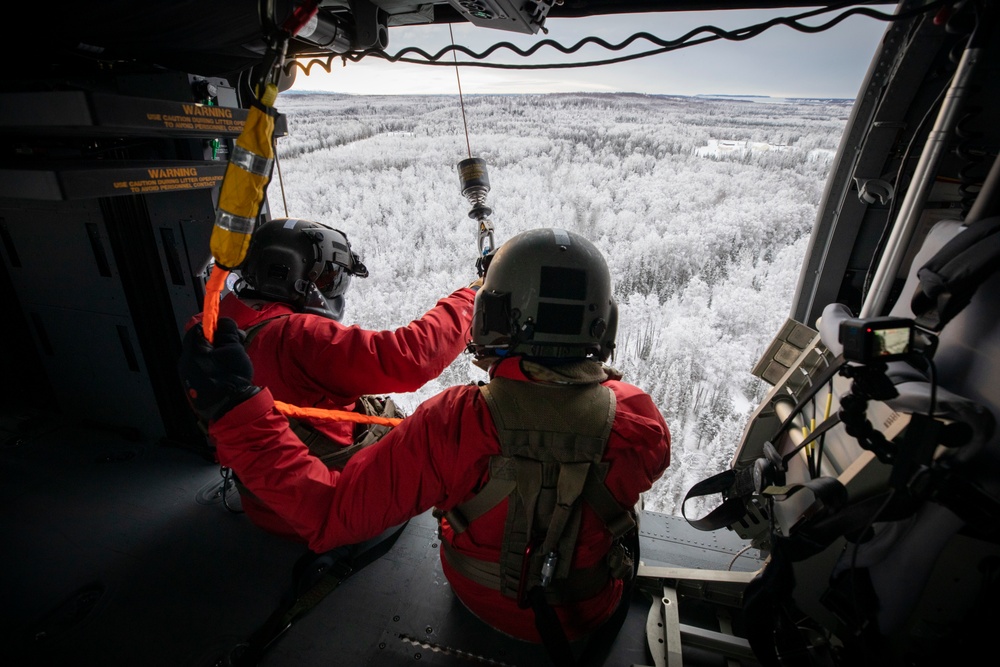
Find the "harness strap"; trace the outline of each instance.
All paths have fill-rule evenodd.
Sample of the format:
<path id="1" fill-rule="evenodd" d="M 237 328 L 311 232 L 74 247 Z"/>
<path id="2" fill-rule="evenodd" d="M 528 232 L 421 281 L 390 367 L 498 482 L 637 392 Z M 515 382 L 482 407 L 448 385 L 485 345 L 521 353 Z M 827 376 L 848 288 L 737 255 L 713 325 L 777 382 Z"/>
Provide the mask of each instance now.
<path id="1" fill-rule="evenodd" d="M 526 514 L 526 522 L 523 526 L 523 533 L 519 530 L 508 530 L 505 537 L 516 537 L 520 546 L 514 551 L 518 557 L 525 552 L 521 544 L 527 545 L 531 538 L 534 520 L 534 512 L 542 492 L 545 479 L 543 466 L 540 462 L 521 458 L 514 458 L 514 465 L 517 478 L 515 501 L 514 506 Z M 508 523 L 518 512 L 508 510 Z M 516 577 L 520 577 L 520 570 L 518 566 Z"/>
<path id="2" fill-rule="evenodd" d="M 630 531 L 623 541 L 633 556 L 628 572 L 624 575 L 625 581 L 623 594 L 616 608 L 607 621 L 591 634 L 577 661 L 557 615 L 541 593 L 542 587 L 536 587 L 527 595 L 535 618 L 535 626 L 555 667 L 599 667 L 605 665 L 607 655 L 628 614 L 635 586 L 636 574 L 640 557 L 639 553 L 640 547 L 637 525 L 636 530 Z"/>
<path id="3" fill-rule="evenodd" d="M 457 534 L 463 533 L 471 522 L 498 504 L 512 493 L 516 487 L 516 477 L 512 461 L 505 457 L 493 457 L 490 462 L 490 479 L 482 489 L 470 500 L 444 513 L 444 516 Z"/>
<path id="4" fill-rule="evenodd" d="M 442 540 L 442 556 L 462 576 L 517 600 L 519 605 L 532 608 L 536 628 L 550 657 L 557 667 L 577 664 L 554 605 L 567 604 L 596 596 L 613 576 L 633 581 L 638 548 L 637 522 L 630 511 L 621 507 L 603 481 L 609 466 L 602 460 L 617 408 L 614 392 L 598 383 L 557 386 L 496 378 L 480 388 L 497 430 L 502 452 L 490 460 L 489 480 L 473 498 L 444 514 L 458 534 L 470 523 L 506 499 L 507 514 L 499 562 L 486 561 L 458 552 L 448 541 Z M 581 503 L 587 503 L 610 532 L 614 541 L 607 557 L 588 569 L 570 569 L 582 518 Z M 596 651 L 603 659 L 628 610 L 631 584 L 610 621 L 594 634 Z M 621 541 L 632 539 L 636 548 L 630 552 Z M 535 527 L 536 520 L 547 524 Z M 546 570 L 543 586 L 543 560 Z"/>
<path id="5" fill-rule="evenodd" d="M 546 535 L 542 545 L 542 554 L 547 554 L 555 549 L 568 525 L 575 501 L 581 496 L 591 465 L 590 461 L 581 463 L 564 463 L 560 467 L 556 491 L 556 503 Z"/>
<path id="6" fill-rule="evenodd" d="M 756 492 L 752 474 L 753 466 L 724 470 L 697 483 L 690 488 L 685 496 L 681 506 L 682 515 L 692 527 L 702 531 L 711 531 L 734 525 L 753 512 L 751 501 Z M 816 377 L 771 438 L 774 443 L 789 429 L 800 412 L 846 363 L 845 358 L 841 355 Z M 686 503 L 690 498 L 723 493 L 724 501 L 699 520 L 686 517 Z M 786 463 L 798 451 L 815 440 L 839 422 L 839 415 L 834 415 L 828 419 L 782 460 Z"/>
<path id="7" fill-rule="evenodd" d="M 571 647 L 556 612 L 546 601 L 544 589 L 540 586 L 535 586 L 528 594 L 528 599 L 534 614 L 535 626 L 550 657 L 556 667 L 574 667 L 575 661 Z"/>
<path id="8" fill-rule="evenodd" d="M 514 473 L 515 488 L 509 495 L 503 542 L 501 546 L 501 592 L 508 597 L 522 598 L 523 592 L 539 581 L 543 559 L 554 550 L 559 556 L 554 574 L 557 579 L 568 576 L 582 516 L 578 502 L 589 465 L 600 463 L 614 417 L 614 395 L 609 389 L 596 383 L 573 385 L 550 385 L 495 378 L 491 383 L 480 388 L 497 430 L 503 457 L 509 459 Z M 563 470 L 572 464 L 582 464 L 574 474 Z M 491 470 L 503 470 L 504 463 L 491 464 Z M 546 524 L 536 527 L 535 522 L 540 520 Z"/>
<path id="9" fill-rule="evenodd" d="M 563 580 L 554 580 L 550 587 L 554 590 L 546 591 L 546 599 L 553 603 L 562 602 L 570 602 L 587 599 L 599 593 L 607 583 L 610 569 L 605 559 L 590 567 L 571 570 L 568 578 Z M 443 553 L 450 566 L 466 578 L 493 590 L 500 590 L 501 568 L 499 563 L 480 559 L 458 552 L 449 542 L 442 540 Z"/>
<path id="10" fill-rule="evenodd" d="M 638 526 L 632 512 L 624 510 L 605 485 L 603 479 L 607 471 L 607 464 L 602 463 L 595 466 L 590 466 L 582 493 L 583 499 L 587 502 L 609 530 L 614 541 L 618 539 Z"/>
<path id="11" fill-rule="evenodd" d="M 752 480 L 748 468 L 745 472 L 746 480 L 748 484 L 747 488 L 732 491 L 733 495 L 727 498 L 705 516 L 699 519 L 692 519 L 687 517 L 685 508 L 687 502 L 690 498 L 721 493 L 731 490 L 740 473 L 733 469 L 727 469 L 698 482 L 691 487 L 685 496 L 681 506 L 682 514 L 691 526 L 701 531 L 713 531 L 720 528 L 732 525 L 744 517 L 747 513 L 747 502 L 753 494 Z"/>
<path id="12" fill-rule="evenodd" d="M 408 522 L 385 530 L 381 535 L 354 545 L 346 545 L 321 554 L 308 550 L 299 557 L 294 566 L 292 586 L 282 597 L 277 607 L 259 627 L 241 645 L 241 650 L 230 655 L 226 663 L 236 667 L 256 667 L 266 652 L 290 627 L 314 607 L 351 575 L 370 564 L 388 552 L 398 539 Z"/>
<path id="13" fill-rule="evenodd" d="M 243 343 L 244 348 L 248 347 L 251 342 L 265 325 L 277 319 L 287 318 L 290 315 L 288 313 L 280 315 L 259 322 L 249 327 L 245 331 L 245 336 Z"/>
<path id="14" fill-rule="evenodd" d="M 491 462 L 489 481 L 471 500 L 443 513 L 456 534 L 463 533 L 471 522 L 499 503 L 514 490 L 516 483 L 509 461 L 502 457 L 495 457 Z M 603 483 L 603 478 L 606 474 L 607 464 L 590 465 L 581 495 L 606 526 L 614 539 L 618 539 L 637 526 L 632 513 L 622 509 L 618 502 Z"/>

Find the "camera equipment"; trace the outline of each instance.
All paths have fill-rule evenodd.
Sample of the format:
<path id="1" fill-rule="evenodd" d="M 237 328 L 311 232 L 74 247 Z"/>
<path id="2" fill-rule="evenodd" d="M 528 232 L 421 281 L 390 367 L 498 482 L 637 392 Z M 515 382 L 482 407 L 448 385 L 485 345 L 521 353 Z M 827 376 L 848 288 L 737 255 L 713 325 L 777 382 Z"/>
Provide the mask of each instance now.
<path id="1" fill-rule="evenodd" d="M 889 361 L 906 357 L 914 350 L 914 324 L 912 320 L 892 317 L 859 318 L 845 319 L 839 325 L 839 341 L 843 346 L 843 353 L 846 360 L 864 364 Z"/>

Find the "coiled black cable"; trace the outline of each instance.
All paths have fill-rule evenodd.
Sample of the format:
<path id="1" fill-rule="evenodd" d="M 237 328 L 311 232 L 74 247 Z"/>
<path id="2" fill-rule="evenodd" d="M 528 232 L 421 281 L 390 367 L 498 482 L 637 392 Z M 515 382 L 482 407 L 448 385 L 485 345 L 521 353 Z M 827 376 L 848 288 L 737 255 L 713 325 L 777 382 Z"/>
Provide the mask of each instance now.
<path id="1" fill-rule="evenodd" d="M 305 64 L 292 59 L 284 67 L 287 75 L 296 67 L 308 75 L 315 64 L 330 73 L 335 58 L 357 62 L 367 57 L 377 57 L 387 61 L 436 66 L 460 66 L 505 69 L 560 69 L 590 67 L 635 60 L 718 40 L 743 41 L 750 39 L 777 25 L 783 25 L 803 33 L 818 33 L 830 29 L 850 17 L 858 15 L 888 22 L 904 20 L 939 9 L 948 0 L 939 0 L 898 14 L 885 13 L 868 7 L 858 7 L 854 2 L 844 2 L 786 17 L 776 17 L 765 22 L 729 31 L 710 25 L 695 28 L 677 39 L 665 40 L 645 32 L 636 33 L 615 45 L 595 36 L 589 36 L 568 47 L 549 39 L 542 40 L 525 50 L 509 42 L 497 43 L 478 53 L 460 45 L 450 44 L 433 55 L 416 47 L 407 47 L 394 54 L 386 54 L 383 50 L 371 49 L 349 54 L 329 54 L 322 52 L 300 51 L 295 58 L 312 58 Z M 620 51 L 639 40 L 645 40 L 660 47 L 639 53 L 600 60 L 570 63 L 517 64 L 444 60 L 446 55 L 456 51 L 476 60 L 485 59 L 501 49 L 506 49 L 519 56 L 530 57 L 546 46 L 565 54 L 574 53 L 585 46 L 594 44 L 611 51 Z M 799 21 L 845 8 L 851 7 L 826 22 L 816 26 L 804 25 Z M 409 58 L 410 53 L 421 58 Z"/>

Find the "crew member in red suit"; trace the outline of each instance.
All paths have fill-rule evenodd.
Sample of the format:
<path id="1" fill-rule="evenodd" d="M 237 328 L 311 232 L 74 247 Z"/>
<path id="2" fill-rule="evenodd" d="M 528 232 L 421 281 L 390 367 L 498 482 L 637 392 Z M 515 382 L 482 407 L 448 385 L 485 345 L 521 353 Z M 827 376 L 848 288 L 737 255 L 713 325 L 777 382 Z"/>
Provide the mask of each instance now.
<path id="1" fill-rule="evenodd" d="M 236 470 L 245 484 L 277 511 L 317 552 L 369 539 L 431 508 L 440 519 L 442 568 L 457 597 L 478 617 L 509 636 L 550 645 L 541 618 L 553 612 L 565 641 L 593 632 L 614 613 L 634 566 L 622 544 L 635 535 L 636 504 L 669 465 L 670 434 L 662 415 L 649 396 L 606 364 L 614 346 L 618 315 L 606 262 L 594 245 L 577 234 L 560 229 L 537 229 L 514 236 L 497 250 L 475 299 L 470 348 L 491 379 L 487 384 L 451 387 L 423 403 L 380 441 L 356 454 L 342 471 L 330 470 L 309 454 L 273 406 L 272 393 L 243 354 L 233 321 L 220 319 L 214 348 L 206 343 L 198 326 L 186 335 L 180 368 L 194 407 L 209 423 L 220 461 Z"/>
<path id="2" fill-rule="evenodd" d="M 299 219 L 275 219 L 261 225 L 252 235 L 246 258 L 235 273 L 240 279 L 220 303 L 219 316 L 232 319 L 245 334 L 244 344 L 253 363 L 255 381 L 268 388 L 275 399 L 299 407 L 352 411 L 388 417 L 402 416 L 386 393 L 413 392 L 440 374 L 466 348 L 475 288 L 461 288 L 441 300 L 420 318 L 396 330 L 374 331 L 342 324 L 346 293 L 353 277 L 367 278 L 368 270 L 351 247 L 344 233 L 316 222 Z M 339 468 L 360 448 L 374 442 L 386 432 L 388 427 L 357 425 L 347 420 L 294 421 L 295 432 L 328 467 Z M 255 524 L 275 534 L 301 541 L 301 537 L 236 477 L 244 511 Z M 187 327 L 199 322 L 204 314 L 197 314 Z"/>

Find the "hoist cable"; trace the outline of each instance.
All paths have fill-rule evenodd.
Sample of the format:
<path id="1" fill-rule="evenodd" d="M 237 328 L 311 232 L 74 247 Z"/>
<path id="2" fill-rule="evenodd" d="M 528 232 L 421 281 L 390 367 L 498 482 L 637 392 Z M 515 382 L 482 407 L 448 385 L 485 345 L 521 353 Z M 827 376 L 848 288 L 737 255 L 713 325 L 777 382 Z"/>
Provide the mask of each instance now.
<path id="1" fill-rule="evenodd" d="M 459 98 L 463 121 L 467 146 L 468 158 L 472 157 L 470 140 L 462 90 L 458 64 L 457 63 L 457 54 L 453 53 L 455 61 L 455 71 L 458 89 Z M 449 24 L 449 30 L 452 46 L 455 47 L 452 26 L 453 25 Z"/>

